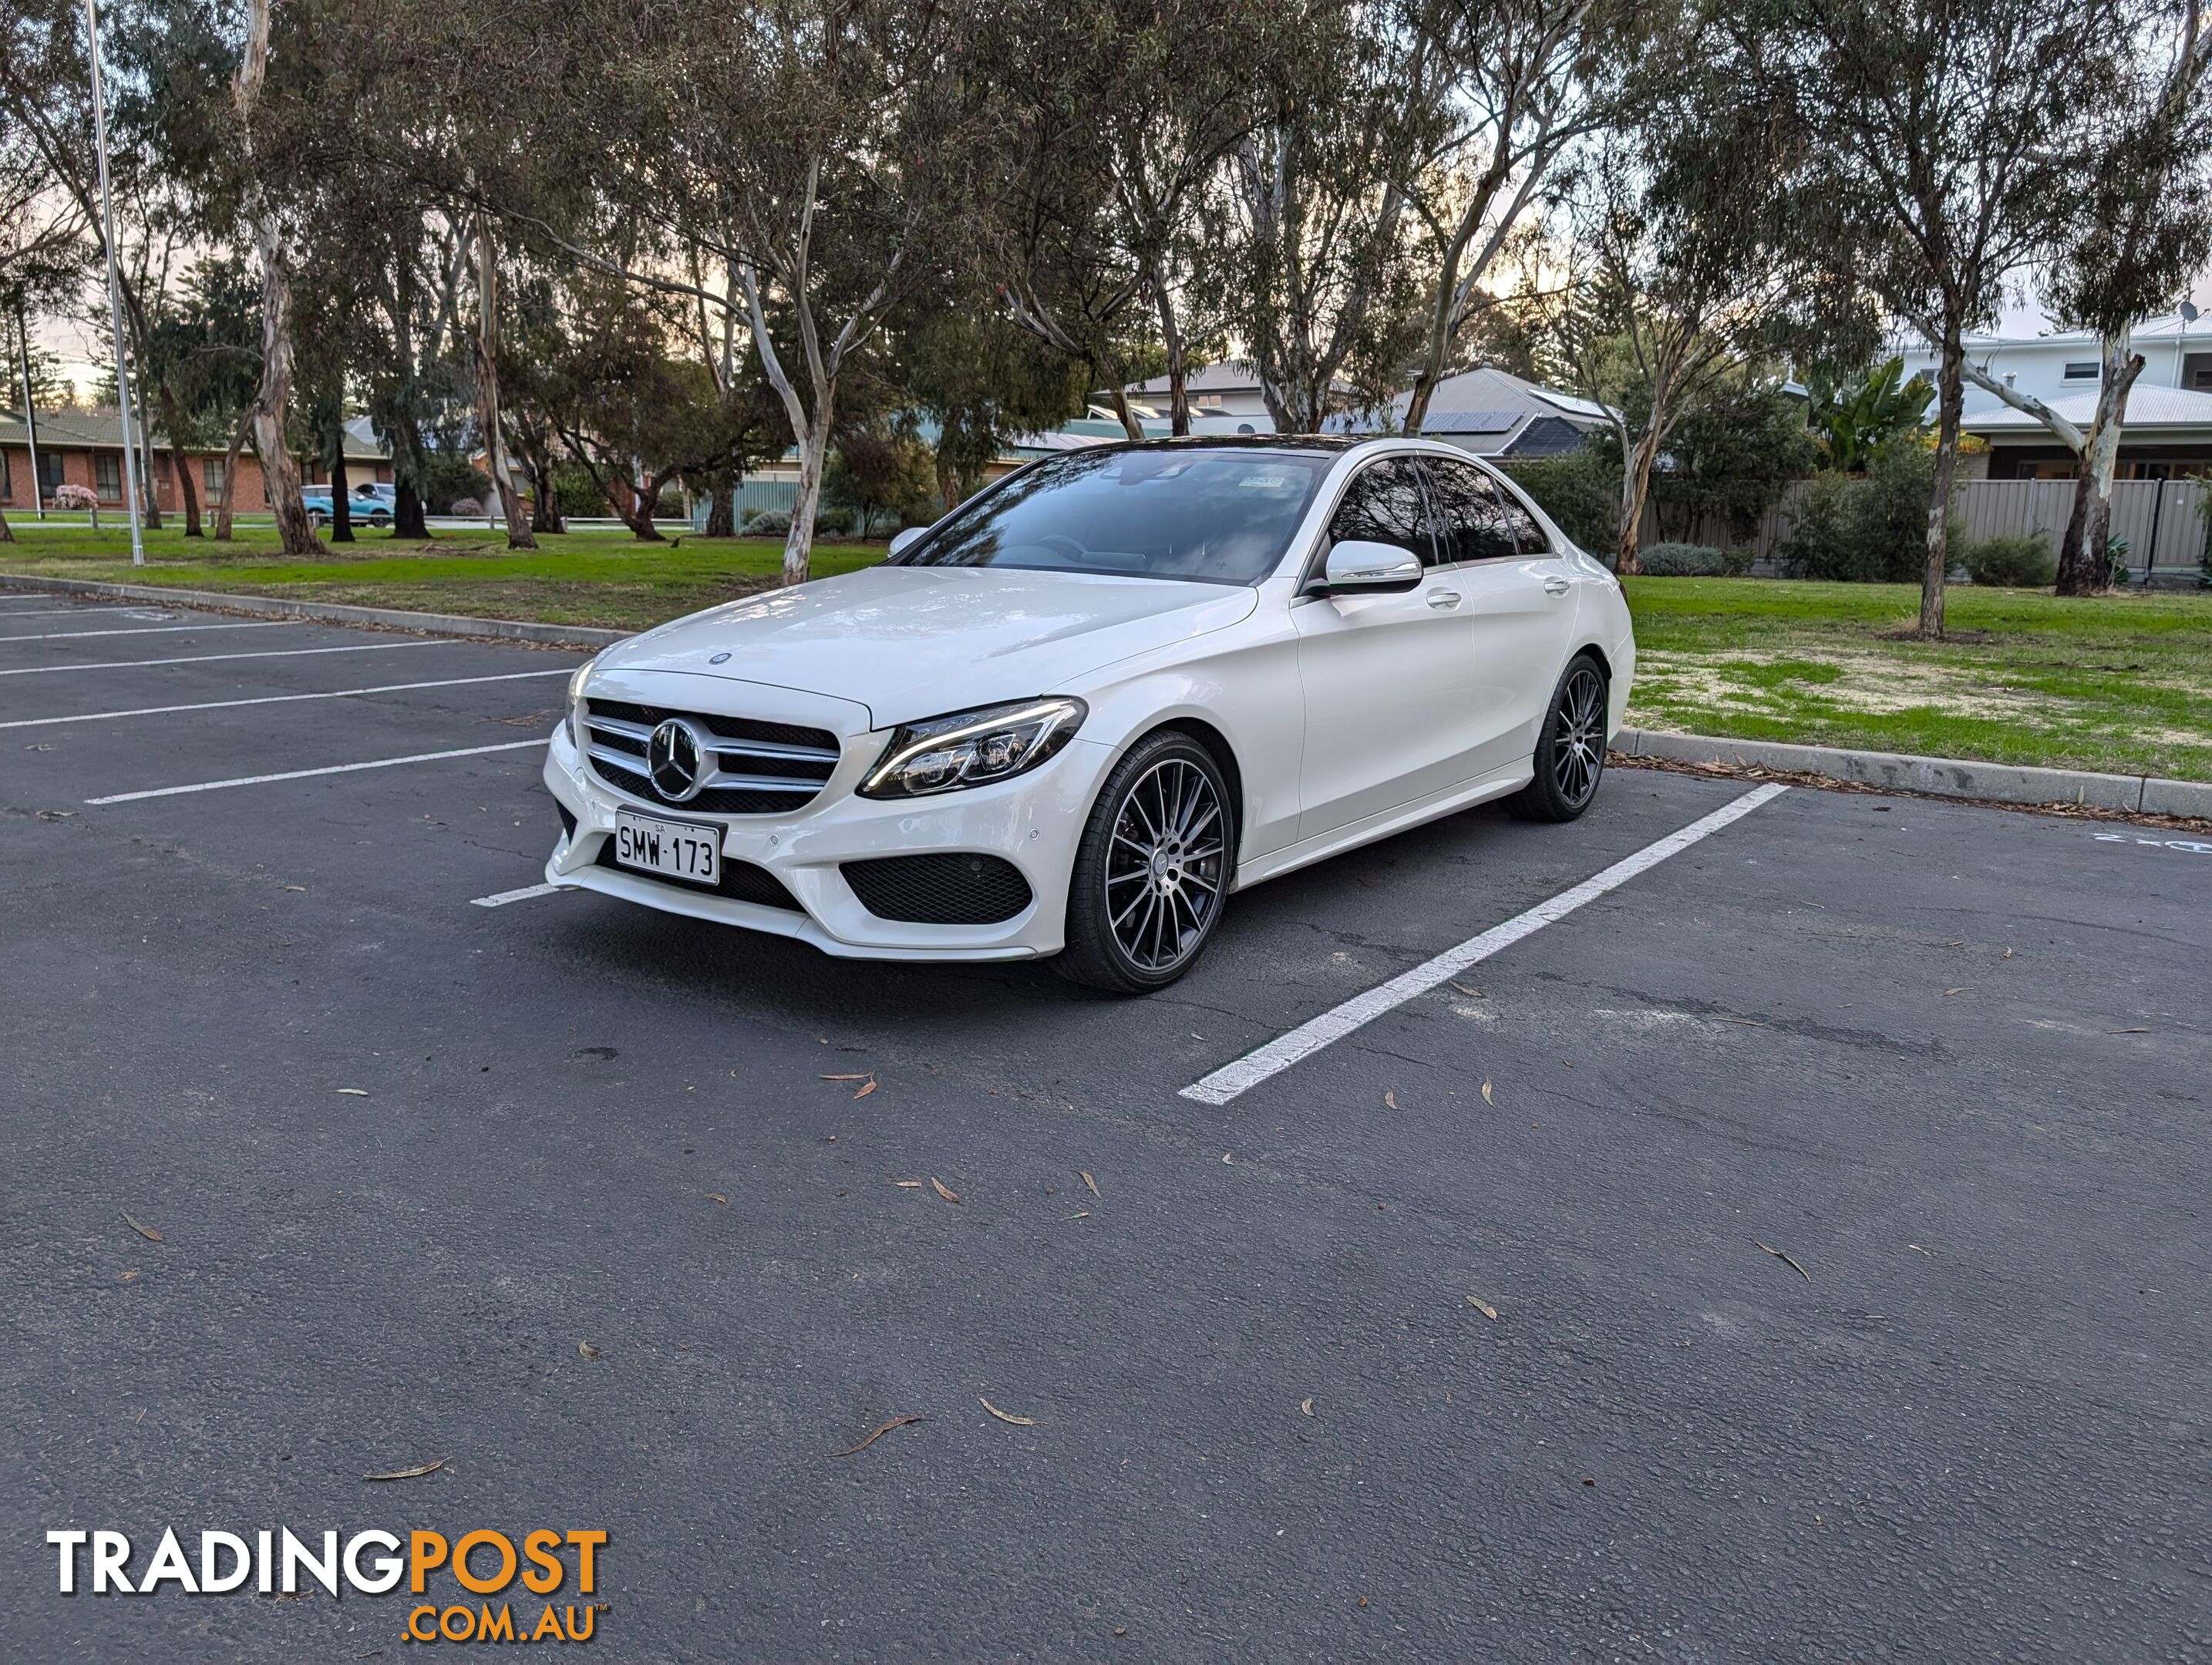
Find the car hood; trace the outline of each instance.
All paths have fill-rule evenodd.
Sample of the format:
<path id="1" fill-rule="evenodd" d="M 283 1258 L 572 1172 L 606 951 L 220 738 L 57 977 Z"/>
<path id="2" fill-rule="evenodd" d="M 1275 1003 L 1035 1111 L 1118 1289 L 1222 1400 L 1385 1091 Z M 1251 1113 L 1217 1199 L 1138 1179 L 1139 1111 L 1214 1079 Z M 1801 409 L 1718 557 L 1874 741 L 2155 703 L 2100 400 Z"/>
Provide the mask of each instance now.
<path id="1" fill-rule="evenodd" d="M 746 598 L 664 624 L 608 649 L 598 663 L 608 671 L 661 671 L 702 674 L 839 697 L 867 706 L 875 727 L 1054 690 L 1100 666 L 1230 626 L 1249 615 L 1258 599 L 1252 589 L 1183 581 L 987 568 L 882 566 Z"/>

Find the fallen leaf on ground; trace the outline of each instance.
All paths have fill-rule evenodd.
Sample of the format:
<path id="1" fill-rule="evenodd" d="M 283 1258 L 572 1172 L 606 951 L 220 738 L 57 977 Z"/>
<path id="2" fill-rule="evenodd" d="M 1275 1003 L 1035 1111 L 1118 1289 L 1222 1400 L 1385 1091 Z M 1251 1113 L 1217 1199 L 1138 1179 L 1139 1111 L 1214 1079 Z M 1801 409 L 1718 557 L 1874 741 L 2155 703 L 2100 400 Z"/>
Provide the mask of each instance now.
<path id="1" fill-rule="evenodd" d="M 979 1403 L 994 1417 L 1007 1424 L 1022 1426 L 1036 1426 L 1035 1419 L 1012 1414 L 993 1405 L 988 1400 L 979 1395 Z"/>
<path id="2" fill-rule="evenodd" d="M 1811 1283 L 1809 1273 L 1790 1255 L 1754 1239 L 1756 1246 L 1771 1255 L 1781 1260 L 1798 1272 L 1807 1282 Z"/>
<path id="3" fill-rule="evenodd" d="M 586 1358 L 596 1358 L 602 1356 L 601 1350 L 592 1346 L 586 1342 L 580 1341 L 578 1345 L 578 1350 L 580 1355 Z"/>
<path id="4" fill-rule="evenodd" d="M 1492 1084 L 1486 1079 L 1481 1084 L 1480 1091 L 1485 1102 L 1494 1106 L 1495 1103 L 1492 1091 Z"/>
<path id="5" fill-rule="evenodd" d="M 1397 1107 L 1394 1091 L 1386 1091 L 1384 1097 L 1384 1101 L 1386 1107 L 1395 1110 Z"/>
<path id="6" fill-rule="evenodd" d="M 864 1072 L 842 1073 L 823 1074 L 818 1079 L 827 1081 L 856 1081 L 868 1079 L 869 1073 Z"/>
<path id="7" fill-rule="evenodd" d="M 1083 1211 L 1064 1218 L 1065 1221 L 1073 1221 L 1090 1218 L 1090 1211 Z"/>
<path id="8" fill-rule="evenodd" d="M 140 1269 L 135 1267 L 128 1269 L 120 1274 L 119 1281 L 127 1282 L 136 1279 L 140 1275 Z"/>
<path id="9" fill-rule="evenodd" d="M 301 885 L 287 885 L 283 887 L 287 891 L 304 893 L 307 887 Z"/>
<path id="10" fill-rule="evenodd" d="M 895 1182 L 895 1185 L 902 1188 L 921 1188 L 924 1182 L 918 1180 L 904 1180 Z"/>
<path id="11" fill-rule="evenodd" d="M 1080 1176 L 1087 1188 L 1094 1196 L 1103 1200 L 1103 1195 L 1094 1178 L 1088 1171 L 1079 1170 Z"/>
<path id="12" fill-rule="evenodd" d="M 854 1446 L 828 1454 L 833 1458 L 849 1456 L 865 1449 L 886 1432 L 901 1426 L 921 1423 L 924 1419 L 919 1414 L 908 1414 L 893 1418 L 878 1425 L 869 1432 Z"/>
<path id="13" fill-rule="evenodd" d="M 2107 1034 L 2137 1034 L 2152 1032 L 2148 1027 L 2132 1027 L 2124 1029 L 2108 1030 Z"/>
<path id="14" fill-rule="evenodd" d="M 854 1099 L 862 1098 L 872 1093 L 877 1088 L 877 1083 L 872 1075 L 866 1082 L 854 1095 Z"/>
<path id="15" fill-rule="evenodd" d="M 723 1194 L 712 1193 L 707 1194 L 709 1200 L 718 1204 L 727 1206 L 727 1197 Z"/>
<path id="16" fill-rule="evenodd" d="M 1455 991 L 1468 998 L 1476 999 L 1485 998 L 1481 991 L 1455 982 L 1449 985 Z"/>
<path id="17" fill-rule="evenodd" d="M 35 812 L 38 818 L 47 820 L 56 820 L 72 817 L 76 813 L 73 811 L 47 810 L 40 810 Z"/>
<path id="18" fill-rule="evenodd" d="M 1484 1315 L 1486 1318 L 1494 1322 L 1498 1321 L 1499 1316 L 1498 1310 L 1492 1306 L 1474 1296 L 1470 1295 L 1466 1297 L 1468 1303 Z"/>
<path id="19" fill-rule="evenodd" d="M 961 1201 L 960 1196 L 933 1175 L 930 1179 L 929 1183 L 941 1198 L 950 1203 L 957 1204 Z"/>
<path id="20" fill-rule="evenodd" d="M 121 1213 L 121 1218 L 137 1232 L 147 1240 L 158 1243 L 165 1241 L 162 1233 L 141 1223 L 126 1212 Z"/>
<path id="21" fill-rule="evenodd" d="M 369 1095 L 367 1090 L 351 1087 L 336 1089 L 338 1094 L 345 1096 L 356 1096 L 366 1097 Z"/>
<path id="22" fill-rule="evenodd" d="M 1310 1418 L 1313 1416 L 1313 1399 L 1310 1396 L 1301 1401 L 1300 1409 L 1303 1414 Z"/>
<path id="23" fill-rule="evenodd" d="M 1908 1243 L 1907 1247 L 1923 1255 L 1932 1257 L 1933 1252 L 1916 1243 Z"/>
<path id="24" fill-rule="evenodd" d="M 447 1459 L 442 1457 L 423 1464 L 386 1473 L 363 1474 L 362 1479 L 368 1481 L 392 1481 L 426 1475 L 444 1468 Z"/>
<path id="25" fill-rule="evenodd" d="M 1957 987 L 1948 988 L 1943 991 L 1943 996 L 1947 998 L 1961 992 L 1966 992 L 1966 985 Z"/>

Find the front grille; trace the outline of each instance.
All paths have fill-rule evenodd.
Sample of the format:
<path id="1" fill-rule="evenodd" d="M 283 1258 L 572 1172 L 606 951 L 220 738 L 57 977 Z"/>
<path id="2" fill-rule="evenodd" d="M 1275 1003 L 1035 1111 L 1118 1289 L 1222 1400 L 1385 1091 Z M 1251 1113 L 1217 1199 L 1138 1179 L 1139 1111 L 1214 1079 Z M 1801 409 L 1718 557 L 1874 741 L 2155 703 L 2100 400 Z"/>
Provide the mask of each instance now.
<path id="1" fill-rule="evenodd" d="M 592 772 L 611 787 L 647 802 L 708 814 L 740 815 L 789 812 L 811 803 L 836 766 L 841 749 L 836 734 L 817 728 L 711 714 L 686 713 L 594 698 L 585 705 L 589 760 Z M 715 771 L 706 786 L 690 799 L 677 800 L 664 795 L 652 782 L 645 765 L 651 732 L 662 720 L 684 715 L 713 737 L 709 757 Z"/>
<path id="2" fill-rule="evenodd" d="M 933 924 L 990 924 L 1011 919 L 1030 906 L 1034 896 L 1021 872 L 1012 862 L 991 854 L 934 854 L 873 859 L 843 863 L 839 871 L 871 915 L 892 921 Z"/>
<path id="3" fill-rule="evenodd" d="M 719 882 L 711 886 L 623 866 L 615 860 L 615 840 L 610 836 L 603 842 L 594 865 L 639 878 L 768 907 L 802 912 L 799 903 L 772 873 L 752 863 L 722 856 Z"/>

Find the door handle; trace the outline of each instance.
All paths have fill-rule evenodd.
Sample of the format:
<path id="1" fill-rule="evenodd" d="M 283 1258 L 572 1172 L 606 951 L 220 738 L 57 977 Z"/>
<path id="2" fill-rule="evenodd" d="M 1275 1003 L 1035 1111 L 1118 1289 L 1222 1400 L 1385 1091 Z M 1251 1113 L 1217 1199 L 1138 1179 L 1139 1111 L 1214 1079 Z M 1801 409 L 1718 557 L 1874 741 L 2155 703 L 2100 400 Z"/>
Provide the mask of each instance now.
<path id="1" fill-rule="evenodd" d="M 1447 611 L 1455 608 L 1461 604 L 1462 597 L 1458 592 L 1445 591 L 1430 592 L 1425 598 L 1428 606 L 1434 610 Z"/>
<path id="2" fill-rule="evenodd" d="M 1553 577 L 1545 580 L 1544 587 L 1547 593 L 1554 597 L 1565 595 L 1571 587 L 1570 581 L 1561 577 Z"/>

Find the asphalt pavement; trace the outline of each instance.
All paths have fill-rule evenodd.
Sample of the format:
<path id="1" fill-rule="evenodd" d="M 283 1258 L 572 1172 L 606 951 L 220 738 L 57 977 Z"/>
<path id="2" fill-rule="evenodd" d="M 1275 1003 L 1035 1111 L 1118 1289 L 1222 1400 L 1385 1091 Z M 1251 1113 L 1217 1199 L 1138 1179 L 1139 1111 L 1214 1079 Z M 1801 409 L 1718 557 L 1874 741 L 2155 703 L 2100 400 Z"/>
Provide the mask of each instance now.
<path id="1" fill-rule="evenodd" d="M 49 1529 L 125 1530 L 139 1573 L 165 1526 L 195 1550 L 200 1529 L 605 1529 L 593 1652 L 611 1660 L 2212 1660 L 2212 1054 L 2206 996 L 2212 845 L 2171 831 L 1795 788 L 1216 1107 L 1181 1090 L 1334 1007 L 1576 885 L 1740 797 L 1741 783 L 1618 769 L 1584 820 L 1558 829 L 1478 810 L 1240 895 L 1198 969 L 1164 995 L 1122 1002 L 1067 987 L 1043 966 L 875 966 L 571 891 L 472 906 L 537 883 L 556 828 L 537 771 L 574 653 L 298 623 L 270 625 L 0 592 L 0 1659 L 295 1662 L 402 1657 L 410 1595 L 60 1595 Z"/>

